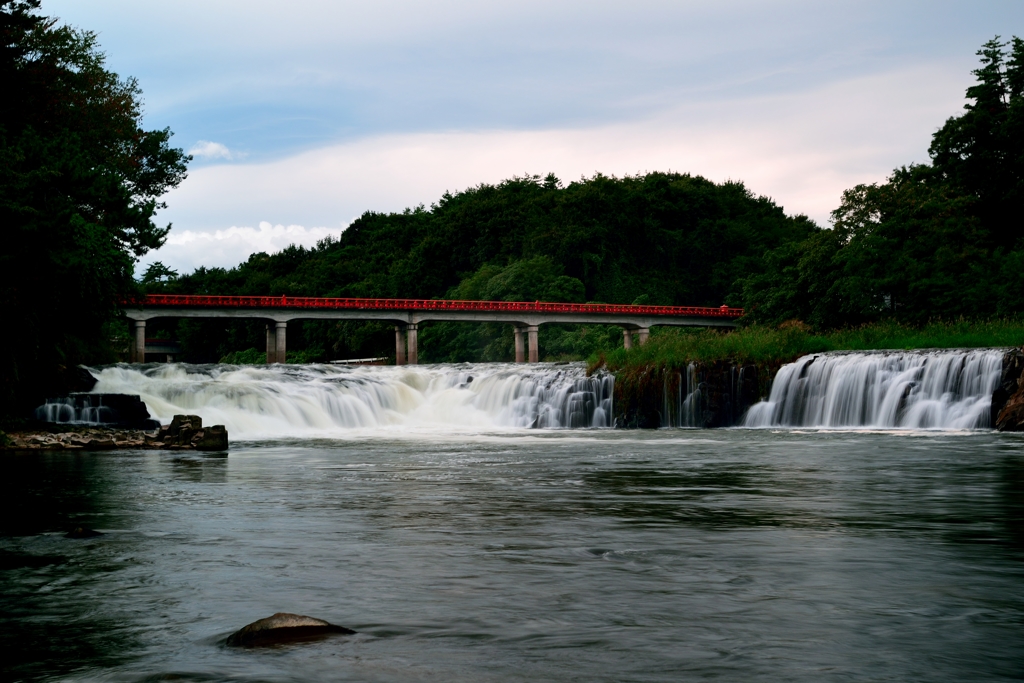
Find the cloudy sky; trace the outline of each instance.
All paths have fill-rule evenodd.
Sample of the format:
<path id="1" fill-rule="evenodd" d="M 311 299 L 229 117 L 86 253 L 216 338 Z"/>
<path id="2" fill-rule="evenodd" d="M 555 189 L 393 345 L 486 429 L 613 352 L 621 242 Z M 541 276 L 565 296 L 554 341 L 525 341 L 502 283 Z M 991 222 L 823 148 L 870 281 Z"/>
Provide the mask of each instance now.
<path id="1" fill-rule="evenodd" d="M 744 181 L 753 192 L 774 198 L 789 214 L 805 213 L 825 226 L 845 187 L 881 180 L 897 165 L 926 160 L 930 134 L 962 107 L 980 44 L 996 35 L 1024 35 L 1024 4 L 1018 0 L 841 2 L 781 1 L 477 1 L 205 0 L 43 0 L 44 13 L 97 33 L 113 71 L 138 78 L 144 93 L 147 128 L 172 128 L 175 143 L 194 154 L 188 179 L 167 197 L 160 221 L 174 223 L 167 245 L 143 261 L 159 260 L 183 272 L 199 266 L 233 266 L 255 251 L 271 251 L 337 234 L 364 211 L 393 211 L 434 201 L 443 193 L 518 175 L 554 173 L 566 181 L 600 172 L 617 175 L 669 170 Z"/>

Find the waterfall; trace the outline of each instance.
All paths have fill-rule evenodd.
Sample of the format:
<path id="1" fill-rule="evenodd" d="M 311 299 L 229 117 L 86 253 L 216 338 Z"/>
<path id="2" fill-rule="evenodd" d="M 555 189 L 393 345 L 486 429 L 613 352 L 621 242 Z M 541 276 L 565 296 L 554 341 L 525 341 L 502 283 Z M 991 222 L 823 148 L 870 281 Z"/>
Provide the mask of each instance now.
<path id="1" fill-rule="evenodd" d="M 781 368 L 774 381 L 769 399 L 750 407 L 742 426 L 917 428 L 971 429 L 991 427 L 991 396 L 999 383 L 1005 349 L 927 351 L 839 352 L 806 356 Z"/>
<path id="2" fill-rule="evenodd" d="M 104 405 L 102 395 L 90 401 L 88 396 L 77 395 L 73 396 L 48 399 L 35 410 L 35 418 L 44 422 L 95 425 L 111 422 L 112 411 Z"/>
<path id="3" fill-rule="evenodd" d="M 704 427 L 704 418 L 702 408 L 702 388 L 696 363 L 689 363 L 684 373 L 666 374 L 664 379 L 662 421 L 662 427 L 672 427 L 689 428 Z M 669 381 L 674 378 L 674 391 Z"/>
<path id="4" fill-rule="evenodd" d="M 587 378 L 583 364 L 488 364 L 385 367 L 375 366 L 299 365 L 247 366 L 166 364 L 142 369 L 124 364 L 92 371 L 99 380 L 93 392 L 139 394 L 153 417 L 166 424 L 176 414 L 200 414 L 205 424 L 225 424 L 232 439 L 342 435 L 356 429 L 385 430 L 611 427 L 614 377 L 604 372 Z"/>

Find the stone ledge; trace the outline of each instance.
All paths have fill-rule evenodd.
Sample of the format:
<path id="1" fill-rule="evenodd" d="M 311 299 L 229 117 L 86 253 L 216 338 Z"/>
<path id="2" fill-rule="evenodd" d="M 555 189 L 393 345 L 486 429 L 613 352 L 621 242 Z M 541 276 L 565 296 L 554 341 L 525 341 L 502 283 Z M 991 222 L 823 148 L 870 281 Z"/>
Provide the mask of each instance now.
<path id="1" fill-rule="evenodd" d="M 99 451 L 104 450 L 136 450 L 140 449 L 159 450 L 228 451 L 228 434 L 223 424 L 203 428 L 201 417 L 192 415 L 176 415 L 170 424 L 151 431 L 95 427 L 85 427 L 71 431 L 55 431 L 33 430 L 14 432 L 4 435 L 0 431 L 0 449 L 7 450 L 51 451 L 66 450 Z"/>

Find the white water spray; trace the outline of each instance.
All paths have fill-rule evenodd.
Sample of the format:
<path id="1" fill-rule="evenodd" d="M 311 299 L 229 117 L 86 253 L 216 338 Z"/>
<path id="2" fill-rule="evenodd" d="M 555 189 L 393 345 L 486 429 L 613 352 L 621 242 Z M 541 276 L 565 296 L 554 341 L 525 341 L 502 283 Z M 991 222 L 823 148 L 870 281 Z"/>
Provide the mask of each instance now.
<path id="1" fill-rule="evenodd" d="M 824 427 L 923 428 L 968 429 L 990 427 L 991 397 L 1000 380 L 1004 349 L 906 352 L 835 353 L 806 356 L 781 368 L 774 381 L 769 399 L 751 407 L 742 423 L 748 427 Z"/>
<path id="2" fill-rule="evenodd" d="M 386 430 L 611 427 L 613 379 L 608 373 L 587 378 L 583 364 L 489 364 L 384 367 L 348 367 L 331 365 L 205 366 L 170 364 L 142 369 L 124 364 L 93 372 L 99 380 L 93 392 L 139 394 L 153 417 L 164 423 L 179 413 L 200 414 L 205 424 L 225 424 L 232 439 L 340 435 L 355 429 Z"/>

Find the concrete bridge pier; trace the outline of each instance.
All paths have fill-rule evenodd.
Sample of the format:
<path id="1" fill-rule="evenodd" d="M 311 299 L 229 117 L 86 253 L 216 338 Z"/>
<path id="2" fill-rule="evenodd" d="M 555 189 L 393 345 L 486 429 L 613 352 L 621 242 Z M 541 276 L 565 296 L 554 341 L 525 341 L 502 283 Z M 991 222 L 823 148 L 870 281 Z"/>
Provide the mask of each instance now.
<path id="1" fill-rule="evenodd" d="M 395 325 L 396 355 L 396 366 L 407 365 L 407 356 L 406 352 L 407 346 L 407 341 L 405 327 L 402 325 Z"/>
<path id="2" fill-rule="evenodd" d="M 623 340 L 624 348 L 628 350 L 632 348 L 632 338 L 633 330 L 630 328 L 623 328 Z"/>
<path id="3" fill-rule="evenodd" d="M 638 343 L 641 346 L 645 344 L 649 338 L 650 328 L 646 327 L 641 327 L 637 329 Z"/>
<path id="4" fill-rule="evenodd" d="M 286 338 L 287 322 L 275 322 L 275 339 L 276 363 L 286 363 Z"/>
<path id="5" fill-rule="evenodd" d="M 528 339 L 528 343 L 529 363 L 535 363 L 539 362 L 538 327 L 537 325 L 530 325 L 526 327 Z"/>
<path id="6" fill-rule="evenodd" d="M 145 363 L 146 320 L 133 320 L 133 338 L 130 350 L 130 362 L 135 363 Z"/>
<path id="7" fill-rule="evenodd" d="M 514 339 L 515 361 L 517 363 L 524 363 L 526 360 L 526 354 L 524 334 L 525 328 L 519 325 L 514 325 Z"/>
<path id="8" fill-rule="evenodd" d="M 408 364 L 413 365 L 418 364 L 418 324 L 408 324 L 406 327 L 407 345 L 408 353 L 407 360 Z"/>
<path id="9" fill-rule="evenodd" d="M 277 362 L 276 347 L 276 329 L 270 324 L 266 324 L 266 363 L 269 365 Z"/>

